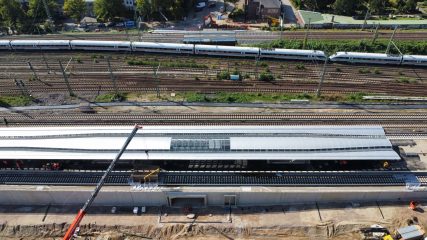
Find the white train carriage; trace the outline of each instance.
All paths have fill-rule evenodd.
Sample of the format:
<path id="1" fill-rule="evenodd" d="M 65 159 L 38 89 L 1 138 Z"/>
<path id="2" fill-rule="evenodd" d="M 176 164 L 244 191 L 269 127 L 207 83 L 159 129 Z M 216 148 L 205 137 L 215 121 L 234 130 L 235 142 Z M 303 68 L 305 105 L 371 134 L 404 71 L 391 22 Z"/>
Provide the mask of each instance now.
<path id="1" fill-rule="evenodd" d="M 0 50 L 11 50 L 10 41 L 11 40 L 0 40 Z"/>
<path id="2" fill-rule="evenodd" d="M 350 52 L 337 52 L 337 53 L 331 56 L 330 59 L 333 62 L 338 62 L 359 63 L 363 63 L 384 64 L 397 64 L 397 65 L 401 64 L 402 60 L 402 56 L 374 53 L 370 53 Z"/>
<path id="3" fill-rule="evenodd" d="M 405 55 L 403 56 L 402 65 L 422 66 L 427 66 L 427 56 L 425 55 Z"/>
<path id="4" fill-rule="evenodd" d="M 108 51 L 131 51 L 131 43 L 128 41 L 101 41 L 81 40 L 71 40 L 70 43 L 72 49 L 75 50 L 89 50 Z"/>
<path id="5" fill-rule="evenodd" d="M 258 57 L 259 55 L 259 48 L 249 47 L 238 47 L 228 46 L 208 45 L 195 45 L 195 54 L 198 55 L 205 55 L 226 56 L 247 57 Z"/>
<path id="6" fill-rule="evenodd" d="M 70 50 L 70 41 L 68 40 L 12 40 L 10 43 L 12 49 L 17 50 Z"/>
<path id="7" fill-rule="evenodd" d="M 287 59 L 296 60 L 318 60 L 323 61 L 326 59 L 326 55 L 323 51 L 311 50 L 306 50 L 284 49 L 261 49 L 260 52 L 260 57 L 263 58 Z"/>
<path id="8" fill-rule="evenodd" d="M 173 53 L 194 54 L 194 45 L 190 44 L 186 44 L 164 43 L 142 42 L 133 42 L 132 45 L 132 51 L 139 52 L 145 52 L 166 53 Z"/>

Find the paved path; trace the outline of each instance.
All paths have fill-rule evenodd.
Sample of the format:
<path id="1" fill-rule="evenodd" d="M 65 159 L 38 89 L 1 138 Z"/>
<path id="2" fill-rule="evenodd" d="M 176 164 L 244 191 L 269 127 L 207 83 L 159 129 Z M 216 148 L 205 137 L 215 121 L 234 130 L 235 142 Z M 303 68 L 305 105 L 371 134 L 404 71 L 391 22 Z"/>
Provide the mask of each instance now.
<path id="1" fill-rule="evenodd" d="M 283 6 L 285 14 L 285 19 L 284 23 L 287 24 L 294 24 L 298 23 L 298 18 L 297 20 L 296 13 L 297 11 L 290 2 L 289 0 L 281 0 L 284 6 Z"/>

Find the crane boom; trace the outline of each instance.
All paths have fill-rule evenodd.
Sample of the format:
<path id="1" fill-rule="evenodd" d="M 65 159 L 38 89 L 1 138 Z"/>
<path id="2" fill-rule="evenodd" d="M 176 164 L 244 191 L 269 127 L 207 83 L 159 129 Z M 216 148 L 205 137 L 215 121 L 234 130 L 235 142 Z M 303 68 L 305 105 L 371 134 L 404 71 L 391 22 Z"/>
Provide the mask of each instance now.
<path id="1" fill-rule="evenodd" d="M 77 215 L 69 227 L 63 239 L 64 240 L 70 240 L 74 234 L 75 231 L 78 226 L 85 215 L 87 211 L 87 210 L 91 205 L 101 189 L 104 184 L 106 179 L 110 173 L 113 169 L 116 163 L 120 158 L 133 138 L 136 134 L 139 129 L 142 129 L 142 126 L 138 125 L 135 125 L 134 128 L 126 140 L 119 152 L 109 166 L 105 172 L 96 186 L 96 187 L 89 198 L 83 206 L 79 211 Z"/>

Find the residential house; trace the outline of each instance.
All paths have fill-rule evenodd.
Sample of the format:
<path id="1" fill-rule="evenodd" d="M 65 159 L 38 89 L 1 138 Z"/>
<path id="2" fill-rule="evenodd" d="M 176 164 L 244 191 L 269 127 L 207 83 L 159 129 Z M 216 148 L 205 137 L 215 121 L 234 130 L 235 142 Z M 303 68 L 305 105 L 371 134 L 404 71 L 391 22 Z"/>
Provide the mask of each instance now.
<path id="1" fill-rule="evenodd" d="M 269 17 L 275 18 L 279 18 L 281 15 L 282 4 L 281 0 L 245 0 L 247 19 L 265 19 Z"/>

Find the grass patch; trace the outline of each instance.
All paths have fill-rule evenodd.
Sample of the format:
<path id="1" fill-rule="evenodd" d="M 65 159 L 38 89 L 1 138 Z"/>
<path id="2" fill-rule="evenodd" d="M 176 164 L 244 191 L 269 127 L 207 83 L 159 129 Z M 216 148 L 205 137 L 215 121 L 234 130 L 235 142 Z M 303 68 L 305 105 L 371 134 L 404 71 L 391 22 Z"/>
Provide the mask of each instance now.
<path id="1" fill-rule="evenodd" d="M 230 78 L 230 73 L 227 71 L 222 71 L 216 74 L 218 75 L 216 76 L 217 80 L 225 80 Z"/>
<path id="2" fill-rule="evenodd" d="M 0 106 L 5 107 L 21 106 L 25 106 L 29 105 L 32 101 L 33 99 L 29 97 L 25 96 L 0 96 Z"/>
<path id="3" fill-rule="evenodd" d="M 301 63 L 297 63 L 299 64 L 296 64 L 296 69 L 299 70 L 305 70 L 306 68 L 304 64 Z"/>
<path id="4" fill-rule="evenodd" d="M 106 94 L 101 94 L 97 96 L 96 95 L 95 102 L 111 102 L 122 101 L 126 99 L 125 95 L 118 93 L 119 94 L 113 93 L 104 93 Z"/>
<path id="5" fill-rule="evenodd" d="M 263 62 L 262 62 L 258 65 L 261 67 L 269 67 L 269 65 L 267 63 Z"/>
<path id="6" fill-rule="evenodd" d="M 378 75 L 382 74 L 382 73 L 378 68 L 374 68 L 374 73 Z"/>
<path id="7" fill-rule="evenodd" d="M 318 99 L 314 93 L 298 93 L 300 94 L 286 93 L 282 94 L 278 93 L 246 93 L 220 92 L 216 94 L 210 94 L 206 95 L 201 93 L 191 92 L 186 92 L 182 93 L 178 93 L 176 97 L 183 101 L 192 102 L 206 102 L 229 103 L 249 103 L 260 102 L 273 103 L 289 101 L 293 99 L 303 100 L 318 101 L 352 102 L 367 102 L 362 98 L 368 94 L 361 92 L 357 93 L 340 95 L 336 94 L 327 95 L 323 95 Z M 174 98 L 169 100 L 175 100 Z"/>
<path id="8" fill-rule="evenodd" d="M 211 94 L 207 95 L 199 93 L 191 92 L 184 92 L 186 93 L 181 93 L 177 94 L 185 101 L 190 102 L 211 102 L 234 103 L 240 103 L 263 102 L 274 102 L 289 101 L 292 99 L 311 99 L 314 97 L 309 94 L 287 94 L 265 93 L 240 93 L 226 92 L 222 92 L 215 94 Z"/>
<path id="9" fill-rule="evenodd" d="M 31 75 L 28 80 L 31 81 L 35 81 L 39 79 L 35 76 L 35 75 Z"/>
<path id="10" fill-rule="evenodd" d="M 399 77 L 396 81 L 396 82 L 401 83 L 406 83 L 408 84 L 415 83 L 419 82 L 416 79 L 408 77 L 403 76 Z"/>
<path id="11" fill-rule="evenodd" d="M 371 73 L 371 70 L 367 68 L 362 68 L 358 70 L 359 73 L 364 74 Z"/>

